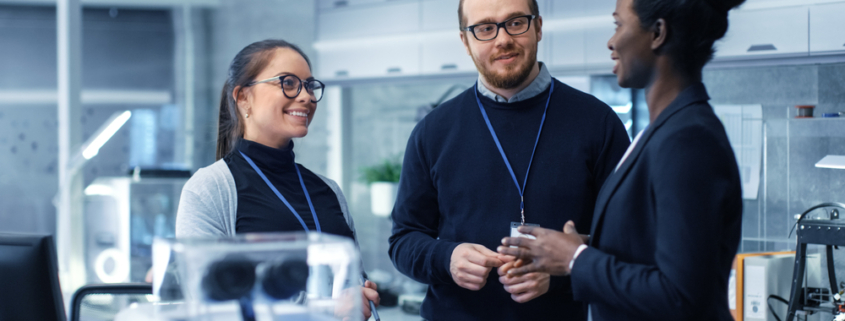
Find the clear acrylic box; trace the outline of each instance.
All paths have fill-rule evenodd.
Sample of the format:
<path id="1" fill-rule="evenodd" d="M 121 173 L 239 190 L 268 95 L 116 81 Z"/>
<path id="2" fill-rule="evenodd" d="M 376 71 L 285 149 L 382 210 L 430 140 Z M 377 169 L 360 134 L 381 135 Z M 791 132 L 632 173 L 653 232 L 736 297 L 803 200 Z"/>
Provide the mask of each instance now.
<path id="1" fill-rule="evenodd" d="M 298 232 L 290 233 L 245 234 L 233 238 L 201 239 L 155 239 L 153 246 L 153 292 L 160 302 L 144 307 L 135 307 L 133 318 L 143 314 L 150 320 L 249 320 L 252 315 L 255 320 L 363 320 L 361 290 L 362 278 L 359 251 L 351 239 L 326 234 Z"/>

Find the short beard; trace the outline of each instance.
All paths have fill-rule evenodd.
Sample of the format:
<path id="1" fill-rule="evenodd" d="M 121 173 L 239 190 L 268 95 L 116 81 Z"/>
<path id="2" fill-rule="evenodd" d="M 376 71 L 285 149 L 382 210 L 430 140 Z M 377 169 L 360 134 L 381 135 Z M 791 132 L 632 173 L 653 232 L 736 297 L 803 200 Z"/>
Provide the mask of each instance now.
<path id="1" fill-rule="evenodd" d="M 489 85 L 495 88 L 506 89 L 512 89 L 521 85 L 528 77 L 531 73 L 537 61 L 536 53 L 537 46 L 535 43 L 533 52 L 520 52 L 520 54 L 528 55 L 524 64 L 506 69 L 506 74 L 499 74 L 487 69 L 477 61 L 473 55 L 473 60 L 477 68 Z M 510 46 L 502 50 L 504 52 L 514 51 L 514 46 Z M 491 57 L 490 64 L 494 64 L 494 58 Z"/>

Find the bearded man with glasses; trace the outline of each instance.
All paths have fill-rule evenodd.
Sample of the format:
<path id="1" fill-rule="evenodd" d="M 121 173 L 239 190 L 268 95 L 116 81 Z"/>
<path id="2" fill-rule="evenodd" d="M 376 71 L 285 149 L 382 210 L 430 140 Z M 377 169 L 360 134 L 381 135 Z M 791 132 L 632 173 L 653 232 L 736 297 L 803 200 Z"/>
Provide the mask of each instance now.
<path id="1" fill-rule="evenodd" d="M 519 225 L 534 225 L 561 230 L 568 220 L 573 220 L 580 229 L 588 230 L 598 192 L 606 177 L 611 173 L 629 145 L 627 131 L 609 106 L 552 78 L 546 66 L 537 60 L 538 43 L 542 38 L 542 18 L 535 0 L 462 0 L 459 5 L 460 38 L 479 71 L 477 85 L 439 106 L 416 125 L 407 145 L 398 195 L 393 213 L 394 226 L 388 254 L 399 271 L 416 280 L 430 285 L 420 313 L 427 320 L 586 320 L 584 305 L 573 301 L 569 277 L 550 277 L 547 273 L 507 274 L 507 270 L 524 263 L 493 251 L 504 236 L 516 236 Z"/>

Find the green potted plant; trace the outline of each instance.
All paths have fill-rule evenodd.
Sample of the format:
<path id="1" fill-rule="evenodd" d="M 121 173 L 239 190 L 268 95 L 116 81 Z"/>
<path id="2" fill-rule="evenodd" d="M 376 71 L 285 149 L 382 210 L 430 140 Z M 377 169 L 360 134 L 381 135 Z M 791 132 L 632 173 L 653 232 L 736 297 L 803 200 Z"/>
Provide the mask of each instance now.
<path id="1" fill-rule="evenodd" d="M 372 166 L 361 168 L 362 178 L 370 187 L 371 197 L 371 210 L 374 215 L 381 216 L 389 216 L 392 211 L 396 196 L 401 169 L 402 165 L 399 157 L 382 160 L 382 162 Z"/>

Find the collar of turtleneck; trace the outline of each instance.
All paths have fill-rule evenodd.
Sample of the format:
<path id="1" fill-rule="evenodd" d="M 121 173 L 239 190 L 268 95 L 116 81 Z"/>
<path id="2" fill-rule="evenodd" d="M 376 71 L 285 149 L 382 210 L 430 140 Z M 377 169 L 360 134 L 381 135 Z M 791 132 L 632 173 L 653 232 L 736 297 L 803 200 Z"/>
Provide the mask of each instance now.
<path id="1" fill-rule="evenodd" d="M 280 149 L 271 147 L 252 141 L 241 138 L 238 142 L 237 149 L 238 150 L 246 155 L 256 163 L 259 167 L 269 169 L 286 167 L 294 164 L 295 158 L 293 150 L 294 144 L 292 139 L 288 145 L 288 146 Z"/>

